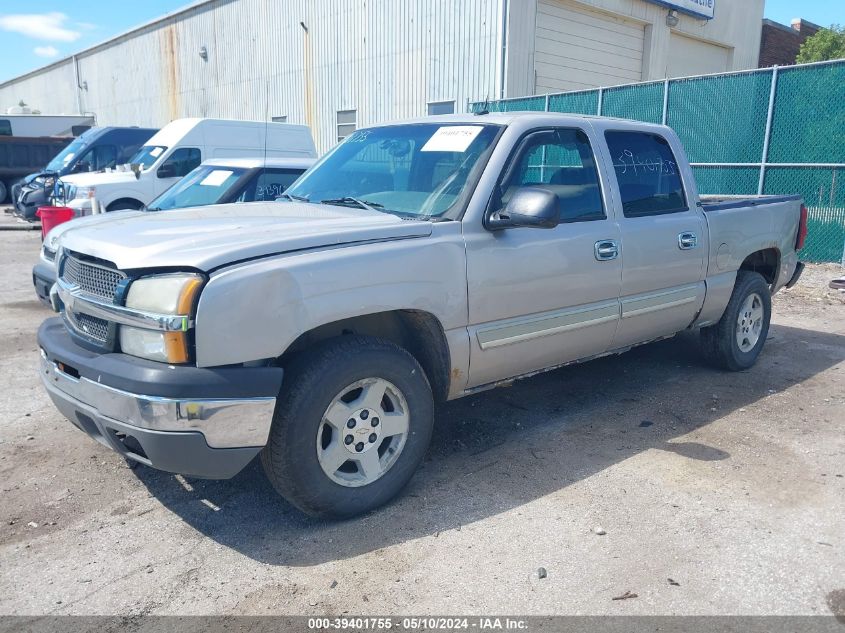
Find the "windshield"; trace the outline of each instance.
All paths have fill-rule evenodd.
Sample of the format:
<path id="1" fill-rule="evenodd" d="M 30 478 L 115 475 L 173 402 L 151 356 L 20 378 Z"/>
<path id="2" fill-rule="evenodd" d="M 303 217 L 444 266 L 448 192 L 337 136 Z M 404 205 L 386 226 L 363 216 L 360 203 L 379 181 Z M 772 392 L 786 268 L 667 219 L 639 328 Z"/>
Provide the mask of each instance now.
<path id="1" fill-rule="evenodd" d="M 460 213 L 467 182 L 471 181 L 475 170 L 481 168 L 500 127 L 491 125 L 406 124 L 358 130 L 329 152 L 323 160 L 286 191 L 288 198 L 348 206 L 364 207 L 404 216 L 446 218 L 455 219 Z"/>
<path id="2" fill-rule="evenodd" d="M 75 158 L 80 155 L 87 145 L 85 141 L 81 138 L 77 138 L 68 145 L 51 160 L 46 167 L 44 171 L 51 171 L 58 172 L 65 168 Z"/>
<path id="3" fill-rule="evenodd" d="M 147 169 L 158 159 L 167 148 L 163 146 L 143 146 L 129 161 L 130 164 L 140 164 L 142 169 Z"/>
<path id="4" fill-rule="evenodd" d="M 149 204 L 148 209 L 152 211 L 172 209 L 215 204 L 220 201 L 247 170 L 242 168 L 205 166 L 200 165 L 169 189 Z"/>

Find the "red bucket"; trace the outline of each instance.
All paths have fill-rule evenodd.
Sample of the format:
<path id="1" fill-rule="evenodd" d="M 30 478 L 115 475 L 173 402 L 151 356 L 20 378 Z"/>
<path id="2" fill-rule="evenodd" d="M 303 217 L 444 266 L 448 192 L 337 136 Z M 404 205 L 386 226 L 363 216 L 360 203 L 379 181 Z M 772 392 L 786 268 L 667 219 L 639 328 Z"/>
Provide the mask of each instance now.
<path id="1" fill-rule="evenodd" d="M 73 209 L 66 207 L 57 207 L 46 206 L 37 208 L 36 215 L 41 218 L 41 229 L 42 241 L 51 229 L 60 224 L 69 221 L 75 217 L 75 213 Z"/>

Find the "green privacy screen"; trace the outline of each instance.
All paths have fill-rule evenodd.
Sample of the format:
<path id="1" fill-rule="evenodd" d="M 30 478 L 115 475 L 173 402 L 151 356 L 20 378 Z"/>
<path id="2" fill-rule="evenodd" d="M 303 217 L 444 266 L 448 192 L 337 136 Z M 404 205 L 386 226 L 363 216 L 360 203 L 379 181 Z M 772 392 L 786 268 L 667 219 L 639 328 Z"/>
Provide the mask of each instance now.
<path id="1" fill-rule="evenodd" d="M 675 129 L 684 144 L 691 163 L 760 163 L 762 157 L 771 85 L 771 72 L 767 72 L 697 78 L 673 81 L 669 85 L 668 124 Z M 756 188 L 746 193 L 756 193 Z"/>
<path id="2" fill-rule="evenodd" d="M 598 112 L 598 90 L 593 90 L 551 95 L 549 97 L 549 111 L 556 112 L 589 115 L 596 115 Z"/>
<path id="3" fill-rule="evenodd" d="M 845 257 L 845 60 L 739 73 L 673 79 L 667 82 L 651 82 L 489 103 L 490 111 L 545 110 L 547 99 L 550 112 L 597 115 L 601 102 L 601 115 L 658 123 L 663 122 L 663 104 L 666 99 L 666 123 L 675 129 L 687 150 L 700 193 L 741 195 L 772 194 L 801 194 L 809 210 L 809 234 L 801 259 L 817 262 L 842 262 Z M 771 121 L 766 152 L 767 129 L 771 111 Z M 470 111 L 476 111 L 481 104 L 471 104 Z"/>
<path id="4" fill-rule="evenodd" d="M 664 82 L 659 83 L 645 84 L 618 87 L 605 90 L 603 95 L 602 116 L 630 119 L 654 123 L 662 123 L 664 92 Z"/>
<path id="5" fill-rule="evenodd" d="M 845 164 L 845 99 L 845 61 L 837 64 L 813 66 L 799 66 L 779 69 L 777 85 L 769 161 L 775 163 L 832 163 Z"/>

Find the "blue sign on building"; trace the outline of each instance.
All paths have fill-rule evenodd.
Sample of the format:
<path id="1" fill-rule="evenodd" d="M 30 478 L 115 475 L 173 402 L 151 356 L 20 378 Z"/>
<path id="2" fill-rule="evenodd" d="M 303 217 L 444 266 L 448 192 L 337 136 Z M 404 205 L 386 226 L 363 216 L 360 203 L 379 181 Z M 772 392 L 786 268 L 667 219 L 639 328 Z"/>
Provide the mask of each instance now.
<path id="1" fill-rule="evenodd" d="M 713 19 L 714 15 L 716 0 L 650 0 L 650 1 L 694 16 L 699 18 L 708 19 Z"/>

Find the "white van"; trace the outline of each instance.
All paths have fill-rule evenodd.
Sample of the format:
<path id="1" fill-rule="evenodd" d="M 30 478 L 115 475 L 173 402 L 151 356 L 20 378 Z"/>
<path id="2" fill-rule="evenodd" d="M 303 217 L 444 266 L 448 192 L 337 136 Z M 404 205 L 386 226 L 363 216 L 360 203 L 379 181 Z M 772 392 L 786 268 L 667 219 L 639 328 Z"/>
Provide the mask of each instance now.
<path id="1" fill-rule="evenodd" d="M 294 124 L 212 119 L 186 118 L 173 121 L 151 137 L 130 161 L 130 165 L 117 170 L 98 173 L 78 174 L 62 177 L 57 188 L 57 197 L 76 211 L 77 216 L 90 214 L 95 201 L 100 210 L 140 209 L 206 160 L 220 158 L 246 158 L 267 157 L 316 158 L 316 149 L 308 127 Z"/>

